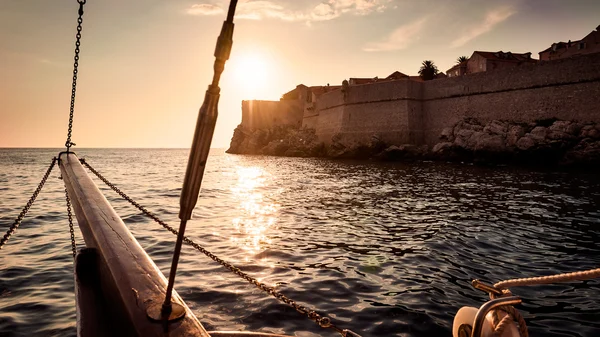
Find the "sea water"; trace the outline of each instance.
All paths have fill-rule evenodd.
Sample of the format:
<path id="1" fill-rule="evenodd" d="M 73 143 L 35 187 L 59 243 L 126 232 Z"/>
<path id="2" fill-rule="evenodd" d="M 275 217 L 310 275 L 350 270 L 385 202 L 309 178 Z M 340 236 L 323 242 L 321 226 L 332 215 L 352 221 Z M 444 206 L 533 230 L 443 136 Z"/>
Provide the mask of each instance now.
<path id="1" fill-rule="evenodd" d="M 472 288 L 469 281 L 476 278 L 491 283 L 510 278 L 546 275 L 600 267 L 600 176 L 589 174 L 424 162 L 396 164 L 234 155 L 215 149 L 209 158 L 200 198 L 186 234 L 204 247 L 296 301 L 332 318 L 336 324 L 366 336 L 451 336 L 452 317 L 461 306 L 479 306 L 487 300 L 487 295 Z M 63 184 L 57 167 L 18 230 L 0 252 L 0 336 L 72 336 L 76 335 L 71 247 Z M 175 288 L 207 329 L 259 331 L 302 336 L 337 336 L 336 332 L 325 330 L 191 248 L 184 245 Z M 127 194 L 176 228 L 179 198 L 188 152 L 183 149 L 79 149 L 77 153 Z M 600 336 L 600 280 L 511 289 L 524 300 L 519 309 L 525 318 L 532 336 Z M 0 149 L 0 228 L 5 232 L 25 205 L 58 149 Z M 126 225 L 162 271 L 168 273 L 175 237 L 124 201 L 100 181 L 94 178 Z M 80 231 L 76 228 L 77 246 L 84 246 Z"/>

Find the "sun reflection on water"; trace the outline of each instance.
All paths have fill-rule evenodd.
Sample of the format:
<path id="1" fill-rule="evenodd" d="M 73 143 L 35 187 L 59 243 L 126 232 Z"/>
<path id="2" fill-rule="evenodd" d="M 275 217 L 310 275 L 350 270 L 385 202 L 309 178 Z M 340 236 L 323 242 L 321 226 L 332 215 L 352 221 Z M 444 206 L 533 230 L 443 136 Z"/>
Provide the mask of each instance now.
<path id="1" fill-rule="evenodd" d="M 241 166 L 236 169 L 237 182 L 231 189 L 234 196 L 239 202 L 241 214 L 232 220 L 234 228 L 238 231 L 237 235 L 231 237 L 231 242 L 246 252 L 246 261 L 254 257 L 268 248 L 272 241 L 269 235 L 276 226 L 277 222 L 277 216 L 279 205 L 271 200 L 271 198 L 265 198 L 265 192 L 269 189 L 270 174 L 260 167 L 245 167 Z M 264 261 L 269 259 L 261 258 Z"/>

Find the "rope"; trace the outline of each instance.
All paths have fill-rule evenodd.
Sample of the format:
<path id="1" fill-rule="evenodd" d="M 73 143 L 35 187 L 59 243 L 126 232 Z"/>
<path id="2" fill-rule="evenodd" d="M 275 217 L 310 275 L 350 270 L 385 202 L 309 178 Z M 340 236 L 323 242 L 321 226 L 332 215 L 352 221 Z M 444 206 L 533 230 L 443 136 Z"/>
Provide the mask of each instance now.
<path id="1" fill-rule="evenodd" d="M 503 317 L 503 319 L 497 324 L 494 325 L 496 326 L 494 330 L 495 336 L 501 336 L 507 326 L 508 326 L 509 322 L 513 321 L 512 317 L 509 315 L 507 315 Z"/>
<path id="2" fill-rule="evenodd" d="M 86 0 L 78 0 L 79 6 L 78 14 L 79 14 L 77 21 L 78 23 L 77 28 L 75 48 L 74 62 L 72 83 L 72 87 L 70 107 L 69 122 L 68 127 L 67 138 L 65 144 L 67 152 L 70 152 L 70 147 L 76 145 L 76 144 L 71 141 L 72 130 L 74 111 L 78 71 L 79 53 L 80 52 L 82 24 L 83 21 L 84 7 Z"/>
<path id="3" fill-rule="evenodd" d="M 507 280 L 496 283 L 493 287 L 497 289 L 507 289 L 512 287 L 547 284 L 556 283 L 576 281 L 581 281 L 600 277 L 600 268 L 590 270 L 577 272 L 559 274 L 546 276 L 526 278 L 512 279 Z"/>
<path id="4" fill-rule="evenodd" d="M 495 284 L 491 287 L 482 283 L 477 280 L 473 280 L 473 286 L 478 289 L 488 292 L 492 299 L 498 296 L 504 296 L 512 294 L 508 288 L 522 286 L 549 284 L 574 281 L 581 281 L 600 277 L 600 268 L 583 271 L 537 277 L 512 279 L 499 282 Z M 496 336 L 500 336 L 508 323 L 512 320 L 516 321 L 518 325 L 521 337 L 528 337 L 528 333 L 525 320 L 518 310 L 511 306 L 504 306 L 499 309 L 494 311 L 492 317 L 492 325 L 495 327 L 494 332 Z M 508 314 L 500 320 L 498 314 L 498 310 L 502 310 Z"/>
<path id="5" fill-rule="evenodd" d="M 503 318 L 499 323 L 493 322 L 495 326 L 495 331 L 500 330 L 504 330 L 505 326 L 508 322 L 504 322 L 509 316 L 509 321 L 513 320 L 517 322 L 519 330 L 520 337 L 528 337 L 528 331 L 526 323 L 522 315 L 517 309 L 512 306 L 504 306 L 499 309 L 509 314 Z M 497 314 L 492 316 L 497 319 Z M 498 336 L 502 335 L 499 331 Z"/>
<path id="6" fill-rule="evenodd" d="M 11 236 L 14 233 L 21 223 L 24 217 L 32 206 L 44 185 L 56 162 L 57 158 L 54 157 L 49 167 L 37 187 L 32 196 L 22 210 L 1 240 L 0 241 L 0 250 L 4 246 Z"/>
<path id="7" fill-rule="evenodd" d="M 280 301 L 292 307 L 316 323 L 323 328 L 331 328 L 335 330 L 345 337 L 361 337 L 356 333 L 347 329 L 342 329 L 331 323 L 331 319 L 326 316 L 322 316 L 313 310 L 297 303 L 291 299 L 277 291 L 274 287 L 271 287 L 261 282 L 242 271 L 237 267 L 215 255 L 186 236 L 184 236 L 182 241 L 205 255 L 258 288 L 268 293 Z M 85 166 L 109 187 L 136 208 L 176 236 L 178 235 L 178 231 L 163 221 L 143 206 L 139 204 L 109 181 L 91 166 L 84 158 L 79 161 Z"/>

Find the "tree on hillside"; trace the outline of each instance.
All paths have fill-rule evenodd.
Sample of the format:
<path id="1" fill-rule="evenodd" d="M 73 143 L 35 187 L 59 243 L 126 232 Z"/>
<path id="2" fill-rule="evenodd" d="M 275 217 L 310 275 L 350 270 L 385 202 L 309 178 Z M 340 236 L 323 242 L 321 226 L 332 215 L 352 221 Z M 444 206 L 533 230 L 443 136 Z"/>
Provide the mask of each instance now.
<path id="1" fill-rule="evenodd" d="M 432 60 L 426 60 L 424 61 L 423 61 L 420 69 L 418 73 L 419 73 L 420 77 L 425 81 L 434 79 L 435 77 L 439 72 L 439 71 L 437 67 Z"/>
<path id="2" fill-rule="evenodd" d="M 457 58 L 457 64 L 459 64 L 463 62 L 468 61 L 468 57 L 466 56 L 461 56 Z"/>

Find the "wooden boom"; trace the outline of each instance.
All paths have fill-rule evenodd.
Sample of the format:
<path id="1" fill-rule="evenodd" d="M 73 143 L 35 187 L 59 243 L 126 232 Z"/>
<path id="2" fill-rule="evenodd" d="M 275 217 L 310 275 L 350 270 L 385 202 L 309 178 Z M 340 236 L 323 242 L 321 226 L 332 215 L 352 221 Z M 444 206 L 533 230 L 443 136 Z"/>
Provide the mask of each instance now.
<path id="1" fill-rule="evenodd" d="M 61 153 L 59 160 L 59 164 L 63 179 L 74 209 L 76 217 L 87 247 L 84 252 L 78 254 L 76 265 L 76 298 L 77 304 L 78 336 L 186 336 L 211 337 L 177 293 L 173 293 L 173 302 L 181 305 L 185 313 L 184 317 L 174 322 L 169 323 L 165 330 L 165 323 L 151 320 L 147 313 L 150 307 L 163 303 L 167 286 L 165 277 L 135 239 L 87 173 L 74 153 Z"/>

